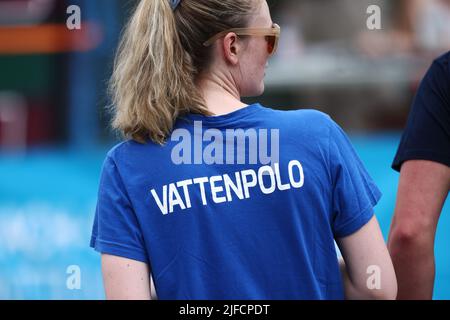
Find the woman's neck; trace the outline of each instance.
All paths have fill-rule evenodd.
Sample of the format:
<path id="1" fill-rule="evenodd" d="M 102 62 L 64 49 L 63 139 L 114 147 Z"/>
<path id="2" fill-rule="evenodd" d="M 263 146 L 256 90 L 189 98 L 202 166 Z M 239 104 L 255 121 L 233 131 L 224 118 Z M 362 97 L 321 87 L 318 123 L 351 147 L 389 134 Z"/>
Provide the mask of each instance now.
<path id="1" fill-rule="evenodd" d="M 241 102 L 239 92 L 232 80 L 225 79 L 225 80 L 212 76 L 198 80 L 198 86 L 205 101 L 207 107 L 210 112 L 217 116 L 227 114 L 238 110 L 248 106 Z"/>

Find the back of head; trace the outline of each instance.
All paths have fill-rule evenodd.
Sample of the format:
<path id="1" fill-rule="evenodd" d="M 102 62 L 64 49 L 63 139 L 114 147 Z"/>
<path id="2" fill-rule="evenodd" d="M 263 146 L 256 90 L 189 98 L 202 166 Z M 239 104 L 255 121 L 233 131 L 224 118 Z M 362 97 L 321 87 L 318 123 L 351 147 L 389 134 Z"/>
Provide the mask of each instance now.
<path id="1" fill-rule="evenodd" d="M 117 54 L 113 73 L 110 83 L 110 93 L 112 98 L 113 128 L 119 130 L 124 136 L 143 143 L 148 137 L 154 142 L 162 145 L 173 130 L 174 123 L 179 116 L 188 113 L 210 115 L 200 92 L 196 85 L 199 75 L 208 71 L 213 58 L 212 47 L 206 47 L 202 44 L 213 35 L 226 29 L 246 27 L 251 15 L 259 0 L 140 0 L 124 32 Z"/>

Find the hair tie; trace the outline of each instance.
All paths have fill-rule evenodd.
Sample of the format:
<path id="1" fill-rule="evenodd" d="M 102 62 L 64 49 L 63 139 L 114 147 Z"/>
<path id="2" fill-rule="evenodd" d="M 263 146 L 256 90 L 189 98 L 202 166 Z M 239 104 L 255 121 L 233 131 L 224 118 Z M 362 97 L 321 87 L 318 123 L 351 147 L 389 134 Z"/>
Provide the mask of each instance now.
<path id="1" fill-rule="evenodd" d="M 173 11 L 175 11 L 179 5 L 181 1 L 182 0 L 170 0 L 170 4 Z"/>

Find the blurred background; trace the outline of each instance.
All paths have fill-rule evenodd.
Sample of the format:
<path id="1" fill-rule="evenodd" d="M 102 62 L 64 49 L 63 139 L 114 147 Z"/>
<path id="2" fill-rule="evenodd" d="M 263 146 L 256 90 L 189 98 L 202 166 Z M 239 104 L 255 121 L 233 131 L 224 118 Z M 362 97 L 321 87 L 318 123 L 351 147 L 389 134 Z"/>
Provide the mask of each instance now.
<path id="1" fill-rule="evenodd" d="M 0 0 L 0 299 L 104 299 L 99 254 L 88 248 L 101 166 L 107 150 L 119 141 L 108 125 L 111 116 L 104 110 L 108 100 L 105 93 L 120 32 L 136 1 L 114 0 Z M 277 0 L 270 2 L 273 18 L 282 28 L 279 52 L 271 61 L 266 78 L 266 91 L 263 97 L 246 100 L 281 109 L 315 108 L 327 113 L 346 130 L 368 170 L 384 194 L 376 210 L 385 238 L 388 234 L 395 203 L 399 175 L 390 168 L 418 84 L 434 58 L 450 49 L 450 0 Z M 450 299 L 450 204 L 447 200 L 437 232 L 435 299 Z M 369 30 L 367 7 L 377 5 L 381 10 L 381 30 Z M 71 4 L 81 8 L 81 29 L 69 30 L 67 22 L 75 23 Z M 80 271 L 80 287 L 72 288 L 72 265 Z"/>

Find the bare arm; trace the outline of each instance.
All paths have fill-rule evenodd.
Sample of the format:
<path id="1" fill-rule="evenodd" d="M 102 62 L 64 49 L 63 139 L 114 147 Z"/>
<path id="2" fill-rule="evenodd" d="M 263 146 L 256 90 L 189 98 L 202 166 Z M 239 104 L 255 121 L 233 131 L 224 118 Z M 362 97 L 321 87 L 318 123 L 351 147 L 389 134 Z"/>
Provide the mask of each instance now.
<path id="1" fill-rule="evenodd" d="M 102 254 L 102 268 L 103 278 L 106 296 L 107 300 L 149 300 L 152 298 L 151 293 L 151 279 L 148 265 L 142 262 L 105 254 Z"/>
<path id="2" fill-rule="evenodd" d="M 399 287 L 398 299 L 432 299 L 435 274 L 434 247 L 435 235 L 439 217 L 450 187 L 450 167 L 430 161 L 409 161 L 402 165 L 396 207 L 389 237 L 388 245 L 398 277 Z"/>
<path id="3" fill-rule="evenodd" d="M 368 223 L 355 233 L 345 238 L 335 239 L 343 256 L 343 260 L 340 261 L 341 270 L 344 283 L 346 299 L 362 299 L 366 300 L 371 299 L 395 299 L 397 294 L 397 283 L 394 268 L 375 215 Z M 372 288 L 367 284 L 371 276 L 379 276 L 380 286 L 376 288 Z M 377 274 L 373 273 L 374 266 Z"/>

